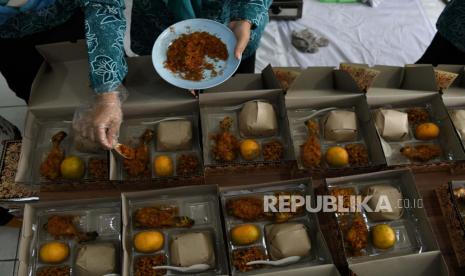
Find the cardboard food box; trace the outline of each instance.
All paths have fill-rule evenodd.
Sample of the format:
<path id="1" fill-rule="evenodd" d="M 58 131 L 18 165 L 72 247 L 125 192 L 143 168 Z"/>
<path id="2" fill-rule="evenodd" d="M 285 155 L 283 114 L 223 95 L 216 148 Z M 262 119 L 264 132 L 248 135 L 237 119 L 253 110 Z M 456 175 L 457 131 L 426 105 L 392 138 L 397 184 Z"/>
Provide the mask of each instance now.
<path id="1" fill-rule="evenodd" d="M 121 215 L 121 202 L 119 198 L 56 201 L 30 204 L 25 205 L 23 221 L 18 254 L 19 262 L 18 276 L 35 275 L 40 270 L 49 267 L 67 267 L 67 271 L 72 270 L 73 275 L 94 268 L 98 269 L 89 271 L 105 271 L 105 273 L 119 273 L 121 269 L 121 231 L 120 227 Z M 69 249 L 69 256 L 59 263 L 46 263 L 39 256 L 40 247 L 54 241 L 58 241 L 66 244 Z M 91 240 L 84 243 L 78 243 L 79 238 L 72 236 L 66 237 L 66 234 L 73 233 L 73 228 L 82 233 L 90 233 L 83 236 L 93 236 L 94 230 L 98 235 L 95 240 Z M 106 252 L 110 258 L 99 256 L 91 255 L 91 252 Z M 47 228 L 57 234 L 64 232 L 65 236 L 55 237 L 50 234 Z M 93 263 L 84 261 L 97 258 L 99 262 Z M 102 251 L 94 246 L 104 246 L 108 250 Z M 60 220 L 48 220 L 55 216 L 61 216 Z M 83 253 L 84 248 L 88 252 L 89 256 Z"/>
<path id="2" fill-rule="evenodd" d="M 380 137 L 388 165 L 417 164 L 450 162 L 456 160 L 463 160 L 465 156 L 459 140 L 442 99 L 437 90 L 433 67 L 422 65 L 408 65 L 404 67 L 376 66 L 372 68 L 381 72 L 377 77 L 367 93 L 367 99 L 371 109 L 373 117 L 380 109 L 399 111 L 405 113 L 411 112 L 413 108 L 419 108 L 420 112 L 427 114 L 425 119 L 418 118 L 413 120 L 409 119 L 408 134 L 404 137 L 395 141 L 391 141 L 384 137 L 380 133 Z M 417 126 L 426 122 L 434 122 L 439 128 L 439 134 L 436 136 L 419 139 L 418 135 Z M 423 155 L 416 157 L 416 152 L 411 155 L 407 154 L 407 150 L 424 146 L 425 145 L 430 148 L 439 146 L 439 154 L 428 156 Z M 402 149 L 405 154 L 400 154 Z M 379 133 L 382 130 L 378 128 Z"/>
<path id="3" fill-rule="evenodd" d="M 255 200 L 261 203 L 266 195 L 273 195 L 279 193 L 309 196 L 314 204 L 315 199 L 310 178 L 261 184 L 221 188 L 221 201 L 224 217 L 231 270 L 233 275 L 340 275 L 334 264 L 320 228 L 316 214 L 305 211 L 305 207 L 296 210 L 296 214 L 291 216 L 287 222 L 283 222 L 282 213 L 266 213 L 263 217 L 259 216 L 245 220 L 239 217 L 240 200 Z M 300 247 L 299 252 L 304 254 L 299 261 L 280 267 L 265 266 L 242 272 L 235 267 L 234 252 L 256 248 L 262 252 L 266 260 L 270 260 L 283 257 L 287 254 L 298 254 L 295 247 Z M 251 223 L 261 231 L 258 239 L 246 245 L 238 244 L 241 239 L 240 234 L 244 235 L 244 231 L 234 230 L 245 225 L 250 228 Z M 287 235 L 281 231 L 287 227 L 292 227 L 293 234 L 298 240 L 299 245 L 295 244 L 291 245 L 296 240 L 288 239 L 280 242 L 277 236 Z M 295 228 L 304 225 L 303 231 Z M 304 250 L 308 249 L 308 243 L 311 249 L 306 254 Z M 277 224 L 278 217 L 282 223 Z M 281 230 L 275 231 L 277 225 Z M 249 204 L 250 212 L 253 205 Z M 272 242 L 271 235 L 275 235 Z M 236 232 L 235 237 L 232 232 Z"/>
<path id="4" fill-rule="evenodd" d="M 286 104 L 293 145 L 292 151 L 293 159 L 297 160 L 300 169 L 323 170 L 337 170 L 348 169 L 355 170 L 368 167 L 378 167 L 387 165 L 376 130 L 373 123 L 365 95 L 358 88 L 353 80 L 347 73 L 328 67 L 315 67 L 303 70 L 288 90 L 286 97 Z M 363 145 L 366 150 L 368 158 L 363 162 L 350 164 L 339 168 L 326 164 L 325 152 L 332 146 L 346 147 L 351 144 Z M 318 144 L 320 147 L 320 166 L 316 161 L 306 168 L 303 162 L 302 155 L 307 142 L 313 133 L 317 139 L 308 151 L 312 151 Z M 329 127 L 329 115 L 333 112 L 342 112 L 355 113 L 355 125 L 349 121 L 346 125 Z M 327 135 L 327 131 L 334 130 L 340 133 L 354 131 L 354 135 L 339 140 Z M 317 129 L 309 129 L 307 122 L 311 121 Z M 347 115 L 338 115 L 336 120 L 341 121 Z M 312 160 L 317 160 L 317 153 Z"/>
<path id="5" fill-rule="evenodd" d="M 278 81 L 274 76 L 273 69 L 269 64 L 261 73 L 255 74 L 237 74 L 232 77 L 221 84 L 215 87 L 211 88 L 205 90 L 204 93 L 231 92 L 244 91 L 265 90 L 269 90 L 280 89 L 280 85 Z"/>
<path id="6" fill-rule="evenodd" d="M 422 199 L 417 190 L 412 172 L 407 169 L 396 170 L 351 176 L 325 179 L 330 192 L 335 189 L 352 189 L 357 194 L 364 194 L 367 188 L 389 185 L 400 191 L 403 200 L 398 201 L 403 210 L 401 218 L 391 220 L 373 221 L 363 207 L 361 215 L 368 231 L 368 244 L 361 252 L 360 256 L 353 256 L 347 255 L 347 248 L 342 244 L 346 254 L 350 270 L 360 276 L 369 275 L 412 275 L 425 276 L 448 275 L 448 270 L 433 233 L 421 201 Z M 372 237 L 372 227 L 384 223 L 389 224 L 396 233 L 396 241 L 394 246 L 389 249 L 381 250 L 374 247 Z M 340 222 L 343 215 L 335 214 Z"/>
<path id="7" fill-rule="evenodd" d="M 76 107 L 91 102 L 94 93 L 90 86 L 88 78 L 88 67 L 86 47 L 83 40 L 76 43 L 62 43 L 38 46 L 38 50 L 46 60 L 39 71 L 33 84 L 25 125 L 25 129 L 23 137 L 21 155 L 16 176 L 16 181 L 21 183 L 38 184 L 39 179 L 38 167 L 50 148 L 50 137 L 60 128 L 71 129 L 71 122 Z M 124 83 L 130 95 L 123 104 L 124 119 L 149 118 L 162 114 L 172 116 L 182 110 L 197 110 L 197 101 L 190 94 L 183 90 L 169 85 L 158 76 L 153 68 L 150 56 L 127 58 L 129 71 Z M 119 179 L 117 173 L 115 156 L 109 155 L 108 169 L 111 180 Z M 44 130 L 41 126 L 50 121 L 59 122 Z M 38 136 L 45 147 L 38 153 Z M 71 139 L 73 135 L 72 130 L 65 139 Z M 65 148 L 65 155 L 73 152 Z M 73 148 L 70 142 L 68 148 Z"/>
<path id="8" fill-rule="evenodd" d="M 167 265 L 177 266 L 174 262 L 172 254 L 175 254 L 172 249 L 174 239 L 180 235 L 188 233 L 207 233 L 210 238 L 213 252 L 215 257 L 214 268 L 203 272 L 197 275 L 228 275 L 228 269 L 226 253 L 223 237 L 223 232 L 220 219 L 220 209 L 218 201 L 218 189 L 216 185 L 204 185 L 196 187 L 184 187 L 150 191 L 127 193 L 122 193 L 123 251 L 124 252 L 122 276 L 134 275 L 134 266 L 137 258 L 154 256 L 162 254 L 164 256 Z M 135 225 L 142 222 L 135 220 L 137 211 L 144 207 L 154 207 L 165 211 L 170 208 L 175 208 L 175 216 L 186 216 L 190 219 L 194 220 L 193 226 L 189 227 L 157 227 L 153 224 L 147 225 Z M 134 235 L 145 230 L 154 230 L 155 228 L 164 234 L 164 243 L 163 248 L 153 253 L 141 253 L 135 250 L 133 243 L 133 239 Z M 183 258 L 187 259 L 191 258 L 196 254 L 201 254 L 203 246 L 195 248 L 182 248 L 185 254 Z M 170 276 L 173 272 L 168 272 Z"/>
<path id="9" fill-rule="evenodd" d="M 255 166 L 263 167 L 281 165 L 285 166 L 291 159 L 290 145 L 291 145 L 286 111 L 282 90 L 277 90 L 245 91 L 231 93 L 223 92 L 201 94 L 199 98 L 201 117 L 204 165 L 207 169 L 211 169 L 228 167 L 235 168 Z M 214 155 L 214 150 L 219 150 L 216 146 L 226 141 L 221 136 L 224 132 L 219 124 L 227 117 L 232 119 L 228 132 L 233 135 L 238 143 L 247 139 L 253 139 L 258 144 L 259 150 L 253 151 L 252 160 L 245 159 L 236 143 L 231 143 L 231 149 L 223 155 Z M 253 108 L 256 104 L 257 111 L 248 113 L 244 111 L 247 104 Z M 228 160 L 217 160 L 216 156 L 226 157 L 230 151 L 234 155 Z M 278 143 L 282 146 L 271 147 L 270 155 L 266 155 L 267 147 Z M 248 133 L 243 131 L 254 131 L 258 129 L 262 132 L 258 133 Z M 254 123 L 261 126 L 255 128 Z"/>

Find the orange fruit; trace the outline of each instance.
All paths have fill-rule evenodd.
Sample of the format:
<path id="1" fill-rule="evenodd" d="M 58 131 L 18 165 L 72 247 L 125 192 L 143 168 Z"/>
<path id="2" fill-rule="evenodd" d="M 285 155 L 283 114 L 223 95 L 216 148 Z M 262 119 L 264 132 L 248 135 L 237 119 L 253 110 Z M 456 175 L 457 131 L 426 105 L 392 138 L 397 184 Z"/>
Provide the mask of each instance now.
<path id="1" fill-rule="evenodd" d="M 242 158 L 248 161 L 254 160 L 255 159 L 259 157 L 260 153 L 260 146 L 255 140 L 251 139 L 245 139 L 247 140 L 243 140 L 240 144 L 240 151 Z"/>
<path id="2" fill-rule="evenodd" d="M 62 262 L 68 258 L 70 250 L 68 245 L 66 243 L 53 241 L 45 244 L 40 247 L 39 253 L 39 257 L 42 262 L 47 263 L 58 263 Z"/>
<path id="3" fill-rule="evenodd" d="M 417 125 L 415 131 L 415 137 L 420 140 L 431 140 L 436 138 L 439 136 L 440 130 L 438 126 L 436 124 L 432 123 L 424 123 Z"/>
<path id="4" fill-rule="evenodd" d="M 164 237 L 162 233 L 158 231 L 142 231 L 144 232 L 140 232 L 135 235 L 133 240 L 135 249 L 140 252 L 145 253 L 151 253 L 159 250 L 163 247 L 164 243 Z"/>
<path id="5" fill-rule="evenodd" d="M 234 244 L 239 245 L 249 245 L 257 241 L 260 237 L 260 230 L 256 225 L 250 224 L 246 224 L 242 225 L 236 226 L 230 230 L 231 238 Z"/>
<path id="6" fill-rule="evenodd" d="M 171 176 L 173 175 L 174 167 L 173 162 L 171 157 L 166 155 L 160 155 L 155 158 L 154 163 L 154 169 L 157 176 L 162 177 L 166 177 Z"/>
<path id="7" fill-rule="evenodd" d="M 80 158 L 76 156 L 67 156 L 62 162 L 60 166 L 61 175 L 64 177 L 62 178 L 76 180 L 80 179 L 84 176 L 85 172 L 85 165 L 84 161 Z"/>
<path id="8" fill-rule="evenodd" d="M 346 166 L 349 162 L 349 157 L 348 153 L 345 148 L 338 146 L 333 146 L 335 147 L 330 147 L 326 152 L 325 158 L 327 163 L 331 166 L 336 167 L 341 167 Z"/>
<path id="9" fill-rule="evenodd" d="M 396 236 L 395 232 L 389 225 L 385 224 L 380 224 L 375 226 L 371 229 L 373 245 L 377 248 L 382 249 L 388 249 L 395 245 L 396 241 Z"/>

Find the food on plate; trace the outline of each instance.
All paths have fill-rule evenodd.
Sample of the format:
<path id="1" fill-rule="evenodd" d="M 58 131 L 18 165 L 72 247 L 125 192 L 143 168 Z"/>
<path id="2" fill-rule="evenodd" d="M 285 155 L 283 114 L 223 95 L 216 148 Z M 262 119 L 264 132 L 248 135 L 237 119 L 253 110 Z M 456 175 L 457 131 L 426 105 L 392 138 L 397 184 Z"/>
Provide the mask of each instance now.
<path id="1" fill-rule="evenodd" d="M 214 156 L 215 160 L 222 161 L 234 161 L 237 157 L 237 151 L 239 148 L 239 144 L 237 139 L 230 131 L 233 121 L 230 117 L 225 117 L 220 123 L 220 128 L 221 132 L 217 134 L 211 135 L 211 139 L 215 142 L 215 144 L 212 149 L 212 152 Z"/>
<path id="2" fill-rule="evenodd" d="M 394 246 L 396 242 L 396 235 L 394 229 L 387 224 L 379 224 L 371 228 L 371 231 L 373 246 L 379 249 L 388 249 Z"/>
<path id="3" fill-rule="evenodd" d="M 356 139 L 358 133 L 357 122 L 357 118 L 355 112 L 351 111 L 341 110 L 334 110 L 329 112 L 324 122 L 324 136 L 326 140 L 337 142 L 345 142 L 352 141 Z"/>
<path id="4" fill-rule="evenodd" d="M 177 175 L 182 176 L 187 176 L 196 174 L 198 172 L 200 164 L 199 160 L 196 154 L 182 154 L 178 157 L 177 162 L 176 171 Z"/>
<path id="5" fill-rule="evenodd" d="M 67 259 L 69 255 L 70 251 L 68 244 L 63 242 L 53 241 L 45 244 L 40 247 L 39 252 L 39 258 L 42 262 L 47 263 L 60 263 Z"/>
<path id="6" fill-rule="evenodd" d="M 230 231 L 230 233 L 232 241 L 235 245 L 249 245 L 254 243 L 260 238 L 261 234 L 259 227 L 253 224 L 242 224 L 244 225 L 240 225 L 233 227 Z"/>
<path id="7" fill-rule="evenodd" d="M 378 221 L 395 220 L 400 218 L 403 213 L 403 209 L 399 203 L 403 199 L 401 192 L 395 187 L 388 185 L 375 185 L 367 188 L 364 192 L 364 196 L 371 196 L 371 199 L 367 203 L 370 208 L 374 212 L 367 212 L 368 218 L 373 221 Z M 381 209 L 377 212 L 374 211 L 381 200 L 387 200 L 392 210 L 392 211 Z"/>
<path id="8" fill-rule="evenodd" d="M 108 243 L 104 243 L 86 244 L 79 248 L 76 259 L 75 263 L 75 267 L 77 275 L 88 276 L 99 276 L 108 274 L 116 272 L 116 258 L 117 258 L 115 245 L 107 242 Z"/>
<path id="9" fill-rule="evenodd" d="M 428 122 L 430 123 L 422 123 L 416 126 L 415 131 L 415 137 L 419 140 L 431 140 L 435 139 L 439 136 L 440 130 L 438 126 L 434 123 Z"/>
<path id="10" fill-rule="evenodd" d="M 271 259 L 277 260 L 293 256 L 299 256 L 304 257 L 310 255 L 311 242 L 307 232 L 307 228 L 302 223 L 282 223 L 278 224 L 272 224 L 265 227 L 266 238 L 270 247 L 269 250 Z"/>
<path id="11" fill-rule="evenodd" d="M 241 248 L 233 250 L 232 255 L 233 264 L 236 269 L 242 272 L 245 272 L 263 267 L 263 265 L 247 265 L 248 262 L 260 260 L 266 260 L 267 258 L 262 248 L 258 247 L 250 247 L 248 248 Z"/>
<path id="12" fill-rule="evenodd" d="M 133 239 L 134 246 L 137 251 L 144 253 L 151 253 L 159 250 L 163 247 L 164 243 L 164 238 L 163 234 L 159 231 L 154 230 L 152 231 L 146 231 L 140 232 L 135 235 Z"/>
<path id="13" fill-rule="evenodd" d="M 40 166 L 40 174 L 47 179 L 52 180 L 56 179 L 60 177 L 60 166 L 62 162 L 65 157 L 65 152 L 60 146 L 61 142 L 65 139 L 67 135 L 64 131 L 61 131 L 52 136 L 51 143 L 52 141 L 52 147 L 48 153 L 47 156 Z"/>
<path id="14" fill-rule="evenodd" d="M 91 179 L 108 179 L 109 174 L 108 169 L 108 161 L 105 159 L 94 158 L 90 158 L 88 164 L 88 169 L 89 175 Z"/>
<path id="15" fill-rule="evenodd" d="M 458 199 L 461 200 L 465 200 L 465 187 L 458 187 L 460 188 L 455 188 L 453 191 L 454 196 Z"/>
<path id="16" fill-rule="evenodd" d="M 378 75 L 380 71 L 368 68 L 347 64 L 342 63 L 341 65 L 340 63 L 340 70 L 347 72 L 354 80 L 356 84 L 360 91 L 367 92 L 367 91 L 371 86 L 374 80 Z"/>
<path id="17" fill-rule="evenodd" d="M 185 120 L 178 120 L 174 121 L 170 121 L 160 122 L 157 127 L 157 151 L 168 151 L 187 150 L 191 149 L 192 145 L 192 125 L 191 121 Z"/>
<path id="18" fill-rule="evenodd" d="M 415 108 L 411 108 L 406 111 L 408 115 L 408 120 L 410 124 L 415 125 L 422 123 L 428 122 L 430 119 L 428 111 L 424 108 L 418 107 L 413 107 Z"/>
<path id="19" fill-rule="evenodd" d="M 331 196 L 337 197 L 338 201 L 340 196 L 342 200 L 342 207 L 345 208 L 350 208 L 351 206 L 350 198 L 355 195 L 355 193 L 354 189 L 350 188 L 332 188 L 330 192 Z"/>
<path id="20" fill-rule="evenodd" d="M 436 80 L 437 88 L 440 91 L 447 89 L 454 81 L 459 75 L 459 74 L 454 73 L 435 69 L 434 71 Z"/>
<path id="21" fill-rule="evenodd" d="M 342 147 L 338 146 L 334 146 L 327 149 L 325 156 L 326 161 L 330 166 L 335 167 L 343 167 L 349 164 L 349 155 L 346 149 Z"/>
<path id="22" fill-rule="evenodd" d="M 224 61 L 228 59 L 228 52 L 225 44 L 217 36 L 204 32 L 192 32 L 194 33 L 183 34 L 172 42 L 168 48 L 166 58 L 165 67 L 171 71 L 180 75 L 183 79 L 195 81 L 199 81 L 205 78 L 203 74 L 205 70 L 210 70 L 213 77 L 214 76 L 221 72 L 215 71 L 214 64 L 209 62 L 207 58 L 214 60 L 222 60 Z"/>
<path id="23" fill-rule="evenodd" d="M 60 168 L 61 176 L 66 179 L 74 180 L 78 180 L 84 177 L 85 171 L 85 165 L 84 161 L 80 158 L 76 156 L 67 156 L 62 162 L 60 166 Z"/>
<path id="24" fill-rule="evenodd" d="M 319 129 L 318 122 L 314 120 L 308 120 L 306 124 L 308 131 L 308 136 L 306 142 L 300 147 L 301 153 L 301 157 L 303 166 L 307 168 L 316 168 L 320 167 L 322 155 L 321 151 L 321 147 L 319 137 Z"/>
<path id="25" fill-rule="evenodd" d="M 263 149 L 262 154 L 265 161 L 278 161 L 282 159 L 283 159 L 284 153 L 284 148 L 282 144 L 279 140 L 273 140 L 264 144 L 263 145 Z"/>
<path id="26" fill-rule="evenodd" d="M 160 177 L 168 177 L 173 175 L 174 170 L 174 166 L 173 161 L 171 157 L 166 155 L 161 155 L 156 157 L 155 156 L 154 165 L 154 170 L 156 175 Z"/>
<path id="27" fill-rule="evenodd" d="M 345 241 L 348 248 L 351 254 L 358 255 L 360 254 L 360 251 L 366 248 L 368 243 L 368 231 L 367 226 L 363 218 L 360 213 L 355 213 L 351 225 L 345 233 Z"/>
<path id="28" fill-rule="evenodd" d="M 38 276 L 69 276 L 71 275 L 69 266 L 51 266 L 47 267 L 43 267 L 38 270 L 37 275 Z"/>
<path id="29" fill-rule="evenodd" d="M 229 214 L 237 218 L 248 221 L 257 220 L 263 218 L 264 214 L 263 203 L 263 198 L 253 197 L 242 197 L 240 198 L 236 198 L 228 200 L 226 206 Z"/>
<path id="30" fill-rule="evenodd" d="M 46 229 L 48 233 L 56 239 L 59 239 L 60 237 L 67 238 L 75 238 L 80 242 L 84 242 L 94 240 L 97 238 L 98 234 L 97 232 L 89 232 L 85 233 L 79 230 L 75 225 L 75 220 L 79 218 L 75 216 L 69 216 L 53 215 L 48 218 L 48 222 L 44 225 L 44 229 Z"/>
<path id="31" fill-rule="evenodd" d="M 460 134 L 462 140 L 464 140 L 465 138 L 465 110 L 454 110 L 450 111 L 450 116 L 456 129 L 457 129 Z"/>
<path id="32" fill-rule="evenodd" d="M 249 161 L 253 160 L 259 157 L 261 152 L 259 143 L 256 141 L 252 139 L 244 139 L 240 144 L 240 152 L 243 159 Z"/>
<path id="33" fill-rule="evenodd" d="M 276 114 L 273 105 L 267 102 L 263 101 L 254 100 L 245 103 L 240 112 L 239 117 L 239 129 L 241 136 L 246 137 L 267 137 L 276 135 L 278 130 L 278 124 Z"/>
<path id="34" fill-rule="evenodd" d="M 151 267 L 166 265 L 167 263 L 167 259 L 165 255 L 161 254 L 157 254 L 157 255 L 146 256 L 142 256 L 136 257 L 134 264 L 134 276 L 158 276 L 165 275 L 167 271 L 163 269 L 159 269 L 155 270 Z"/>
<path id="35" fill-rule="evenodd" d="M 347 144 L 345 147 L 349 157 L 349 164 L 352 166 L 367 166 L 369 163 L 369 157 L 368 152 L 366 148 L 363 144 Z"/>
<path id="36" fill-rule="evenodd" d="M 148 145 L 152 141 L 154 133 L 152 129 L 146 129 L 142 135 L 140 136 L 138 145 L 133 149 L 134 153 L 134 158 L 130 159 L 123 159 L 123 167 L 130 178 L 146 177 L 146 178 L 150 177 L 150 149 Z"/>
<path id="37" fill-rule="evenodd" d="M 171 206 L 155 206 L 153 207 L 144 207 L 137 210 L 134 215 L 135 219 L 135 223 L 137 227 L 159 228 L 162 227 L 182 227 L 189 228 L 194 225 L 194 221 L 186 216 L 178 216 L 178 208 Z"/>
<path id="38" fill-rule="evenodd" d="M 193 232 L 191 233 L 184 233 L 175 235 L 170 245 L 170 253 L 171 261 L 172 265 L 176 266 L 187 267 L 196 264 L 207 264 L 211 267 L 215 267 L 215 255 L 213 247 L 213 243 L 211 238 L 209 234 L 204 232 Z"/>
<path id="39" fill-rule="evenodd" d="M 230 215 L 243 220 L 247 221 L 251 221 L 258 220 L 264 218 L 273 219 L 276 223 L 285 222 L 294 217 L 303 213 L 305 207 L 301 206 L 296 208 L 295 212 L 264 212 L 264 203 L 262 197 L 240 197 L 238 198 L 229 199 L 226 204 L 226 209 Z M 278 202 L 284 202 L 289 206 L 292 196 L 302 196 L 302 194 L 295 192 L 277 192 L 273 194 L 277 197 Z"/>
<path id="40" fill-rule="evenodd" d="M 290 70 L 278 69 L 273 69 L 274 72 L 276 77 L 278 80 L 283 90 L 287 91 L 294 81 L 300 74 L 300 72 Z"/>
<path id="41" fill-rule="evenodd" d="M 409 132 L 408 115 L 407 113 L 391 109 L 380 109 L 375 112 L 375 124 L 380 135 L 385 139 L 391 141 L 397 141 L 405 139 L 408 135 Z"/>
<path id="42" fill-rule="evenodd" d="M 404 146 L 404 147 L 400 149 L 401 154 L 403 155 L 412 161 L 417 162 L 426 162 L 438 157 L 440 157 L 442 153 L 440 146 L 436 145 L 419 145 L 415 146 Z"/>

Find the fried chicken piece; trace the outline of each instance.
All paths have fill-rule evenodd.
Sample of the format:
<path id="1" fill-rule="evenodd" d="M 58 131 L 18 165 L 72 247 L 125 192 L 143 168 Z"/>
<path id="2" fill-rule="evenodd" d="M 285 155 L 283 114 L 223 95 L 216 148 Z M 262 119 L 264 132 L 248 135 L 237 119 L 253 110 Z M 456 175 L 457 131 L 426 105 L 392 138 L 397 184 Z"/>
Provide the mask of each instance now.
<path id="1" fill-rule="evenodd" d="M 351 226 L 346 233 L 345 241 L 353 252 L 355 253 L 367 247 L 368 239 L 368 230 L 365 222 L 360 214 L 356 214 L 352 222 Z"/>
<path id="2" fill-rule="evenodd" d="M 210 137 L 215 143 L 215 144 L 212 150 L 215 159 L 221 161 L 234 161 L 237 157 L 237 152 L 239 148 L 239 141 L 234 135 L 230 133 L 230 129 L 232 125 L 232 119 L 229 117 L 225 117 L 220 123 L 221 133 L 214 135 Z"/>
<path id="3" fill-rule="evenodd" d="M 65 152 L 60 146 L 61 142 L 64 140 L 67 135 L 64 131 L 61 131 L 52 136 L 51 143 L 52 141 L 52 147 L 44 161 L 41 163 L 40 170 L 40 174 L 47 179 L 52 180 L 59 178 L 61 174 L 60 170 L 60 166 L 65 157 Z"/>
<path id="4" fill-rule="evenodd" d="M 262 198 L 248 197 L 243 197 L 241 198 L 231 199 L 227 201 L 227 209 L 229 214 L 237 218 L 250 221 L 260 219 L 264 217 L 264 213 L 263 200 Z"/>
<path id="5" fill-rule="evenodd" d="M 80 242 L 84 242 L 94 240 L 98 237 L 98 232 L 91 232 L 85 233 L 79 230 L 75 227 L 74 222 L 75 216 L 64 216 L 54 215 L 49 217 L 47 222 L 44 226 L 48 233 L 56 239 L 59 239 L 60 237 L 67 238 L 76 238 Z"/>
<path id="6" fill-rule="evenodd" d="M 304 206 L 300 206 L 295 210 L 295 212 L 282 212 L 270 213 L 273 215 L 275 223 L 281 223 L 286 222 L 292 218 L 304 212 Z M 291 206 L 290 200 L 291 201 L 291 196 L 301 196 L 303 195 L 298 193 L 282 192 L 278 192 L 274 194 L 277 198 L 279 203 L 282 199 L 287 205 L 284 206 Z M 280 198 L 283 197 L 283 199 Z"/>
<path id="7" fill-rule="evenodd" d="M 157 228 L 166 227 L 176 227 L 189 228 L 194 225 L 194 220 L 186 216 L 178 216 L 178 210 L 176 207 L 166 206 L 156 206 L 152 207 L 144 207 L 137 210 L 135 214 L 135 222 L 136 226 L 141 227 Z"/>
<path id="8" fill-rule="evenodd" d="M 318 135 L 319 135 L 319 127 L 317 122 L 313 120 L 309 120 L 306 124 L 308 129 L 309 134 L 307 139 L 305 143 L 300 147 L 301 151 L 301 155 L 303 166 L 307 168 L 316 168 L 320 167 L 322 154 L 321 153 L 321 147 Z"/>
<path id="9" fill-rule="evenodd" d="M 150 150 L 149 145 L 153 138 L 154 134 L 153 130 L 149 129 L 146 129 L 139 139 L 139 143 L 137 147 L 134 148 L 134 159 L 123 159 L 123 166 L 127 173 L 129 177 L 134 178 L 142 176 L 146 177 L 150 177 Z"/>
<path id="10" fill-rule="evenodd" d="M 419 145 L 415 146 L 407 146 L 403 147 L 400 151 L 402 155 L 403 155 L 412 161 L 422 162 L 426 162 L 430 160 L 440 156 L 442 152 L 441 149 L 438 145 Z"/>

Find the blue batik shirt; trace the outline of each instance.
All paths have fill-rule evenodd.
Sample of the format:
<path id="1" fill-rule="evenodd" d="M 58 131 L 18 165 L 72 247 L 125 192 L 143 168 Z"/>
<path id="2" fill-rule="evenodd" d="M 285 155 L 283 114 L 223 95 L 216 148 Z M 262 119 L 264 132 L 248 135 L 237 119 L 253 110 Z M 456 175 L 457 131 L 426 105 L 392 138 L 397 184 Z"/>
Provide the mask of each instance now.
<path id="1" fill-rule="evenodd" d="M 85 14 L 85 30 L 89 61 L 89 77 L 94 90 L 98 93 L 115 90 L 121 83 L 127 73 L 127 67 L 123 44 L 126 27 L 126 22 L 124 14 L 124 0 L 28 0 L 24 7 L 12 8 L 6 6 L 7 0 L 0 0 L 0 38 L 16 38 L 53 28 L 67 21 L 77 9 L 82 9 Z M 272 0 L 174 0 L 133 0 L 131 27 L 131 49 L 136 53 L 142 55 L 149 55 L 156 37 L 170 25 L 180 20 L 191 18 L 206 18 L 215 20 L 226 24 L 232 20 L 249 20 L 253 25 L 250 41 L 242 57 L 247 57 L 254 53 L 258 46 L 261 35 L 268 20 L 268 9 L 271 4 Z"/>
<path id="2" fill-rule="evenodd" d="M 438 20 L 437 25 L 438 32 L 450 42 L 456 46 L 456 47 L 465 52 L 465 0 L 454 0 L 448 4 Z"/>

